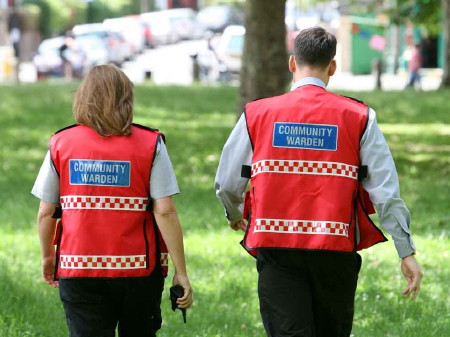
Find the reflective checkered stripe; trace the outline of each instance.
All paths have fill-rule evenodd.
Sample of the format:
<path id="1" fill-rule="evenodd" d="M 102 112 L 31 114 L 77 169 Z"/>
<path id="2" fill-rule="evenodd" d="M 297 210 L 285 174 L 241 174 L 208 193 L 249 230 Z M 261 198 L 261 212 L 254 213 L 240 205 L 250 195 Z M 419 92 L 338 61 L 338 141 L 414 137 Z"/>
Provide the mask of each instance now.
<path id="1" fill-rule="evenodd" d="M 161 253 L 160 260 L 161 266 L 165 267 L 168 266 L 168 253 Z"/>
<path id="2" fill-rule="evenodd" d="M 60 268 L 63 269 L 146 269 L 146 255 L 137 255 L 115 256 L 103 256 L 81 255 L 60 255 Z"/>
<path id="3" fill-rule="evenodd" d="M 331 235 L 348 237 L 348 232 L 349 224 L 340 222 L 322 221 L 300 220 L 272 219 L 256 219 L 254 232 L 265 232 L 293 234 L 314 234 Z"/>
<path id="4" fill-rule="evenodd" d="M 297 174 L 325 175 L 346 177 L 348 178 L 357 179 L 358 166 L 356 166 L 335 162 L 313 161 L 291 160 L 261 160 L 252 164 L 252 171 L 251 173 L 252 177 L 262 173 L 274 173 Z"/>
<path id="5" fill-rule="evenodd" d="M 138 197 L 127 197 L 105 196 L 91 196 L 69 195 L 60 197 L 61 205 L 63 210 L 72 209 L 92 209 L 124 211 L 146 211 L 148 200 L 148 198 Z"/>

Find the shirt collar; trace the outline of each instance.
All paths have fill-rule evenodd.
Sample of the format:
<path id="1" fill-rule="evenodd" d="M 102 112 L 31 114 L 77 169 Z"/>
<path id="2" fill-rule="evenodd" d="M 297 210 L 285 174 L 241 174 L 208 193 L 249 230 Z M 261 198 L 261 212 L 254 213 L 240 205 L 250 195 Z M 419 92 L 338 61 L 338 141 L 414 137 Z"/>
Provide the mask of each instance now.
<path id="1" fill-rule="evenodd" d="M 294 83 L 293 84 L 291 87 L 291 91 L 296 89 L 302 86 L 309 85 L 315 85 L 321 87 L 326 90 L 326 86 L 324 82 L 320 79 L 315 77 L 305 77 Z"/>

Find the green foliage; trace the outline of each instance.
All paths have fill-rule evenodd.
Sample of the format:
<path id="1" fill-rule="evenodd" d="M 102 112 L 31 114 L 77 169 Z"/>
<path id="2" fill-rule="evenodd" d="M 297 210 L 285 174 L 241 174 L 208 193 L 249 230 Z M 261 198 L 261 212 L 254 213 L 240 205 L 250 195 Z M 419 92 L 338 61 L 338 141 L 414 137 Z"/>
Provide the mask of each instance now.
<path id="1" fill-rule="evenodd" d="M 39 26 L 38 28 L 43 38 L 47 38 L 51 36 L 51 30 L 52 32 L 51 23 L 51 12 L 50 7 L 46 1 L 42 0 L 24 0 L 23 3 L 24 6 L 30 5 L 37 6 L 39 9 Z"/>
<path id="2" fill-rule="evenodd" d="M 70 29 L 76 24 L 79 23 L 84 22 L 86 3 L 76 0 L 44 0 L 48 5 L 50 9 L 50 13 L 51 21 L 50 25 L 52 34 L 61 34 Z"/>
<path id="3" fill-rule="evenodd" d="M 213 194 L 214 177 L 221 151 L 235 121 L 236 89 L 227 87 L 161 87 L 145 85 L 136 87 L 135 122 L 161 129 L 166 134 L 168 147 L 182 193 L 175 200 L 184 230 L 188 265 L 196 303 L 188 312 L 188 325 L 183 325 L 180 313 L 171 311 L 167 291 L 163 295 L 163 327 L 158 337 L 244 337 L 265 335 L 259 315 L 256 291 L 257 275 L 253 261 L 238 244 L 243 234 L 228 230 L 220 203 Z M 374 108 L 396 161 L 404 198 L 412 213 L 412 228 L 418 251 L 417 257 L 425 273 L 422 290 L 416 303 L 403 299 L 401 292 L 407 283 L 400 274 L 398 257 L 391 241 L 362 252 L 363 264 L 357 292 L 353 337 L 449 337 L 450 306 L 446 290 L 450 275 L 449 254 L 450 249 L 448 203 L 450 155 L 450 122 L 446 99 L 450 91 L 431 92 L 396 92 L 346 93 L 364 100 Z M 29 194 L 46 151 L 49 137 L 54 131 L 72 123 L 71 102 L 76 84 L 47 83 L 12 87 L 3 86 L 0 95 L 0 122 L 2 126 L 0 156 L 0 296 L 0 336 L 17 337 L 21 336 L 43 337 L 68 335 L 57 291 L 41 281 L 39 247 L 35 224 L 38 201 Z"/>
<path id="4" fill-rule="evenodd" d="M 406 22 L 410 21 L 425 28 L 430 35 L 438 35 L 442 30 L 442 0 L 394 0 L 394 6 L 389 9 L 389 14 L 394 23 L 399 24 L 403 24 Z"/>
<path id="5" fill-rule="evenodd" d="M 416 25 L 424 29 L 426 33 L 431 36 L 437 36 L 442 30 L 443 21 L 442 10 L 442 0 L 389 0 L 385 1 L 371 0 L 366 1 L 350 0 L 349 10 L 352 14 L 365 15 L 383 14 L 387 15 L 392 23 L 398 25 L 404 25 L 405 23 L 412 22 Z M 323 0 L 308 0 L 317 2 Z"/>
<path id="6" fill-rule="evenodd" d="M 70 29 L 76 24 L 87 23 L 93 23 L 102 22 L 104 19 L 109 18 L 140 13 L 140 0 L 97 0 L 89 2 L 77 0 L 23 0 L 23 5 L 33 5 L 38 7 L 40 12 L 39 30 L 45 39 L 54 35 L 61 34 Z"/>

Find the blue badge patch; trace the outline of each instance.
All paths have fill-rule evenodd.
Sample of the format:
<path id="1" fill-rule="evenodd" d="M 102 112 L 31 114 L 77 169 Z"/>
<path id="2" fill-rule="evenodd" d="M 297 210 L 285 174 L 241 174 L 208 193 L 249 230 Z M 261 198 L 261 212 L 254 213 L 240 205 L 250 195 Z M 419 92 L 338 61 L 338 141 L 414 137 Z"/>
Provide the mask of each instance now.
<path id="1" fill-rule="evenodd" d="M 278 122 L 274 123 L 273 140 L 273 146 L 276 147 L 295 148 L 333 151 L 337 150 L 338 127 L 334 125 L 297 123 Z"/>
<path id="2" fill-rule="evenodd" d="M 70 179 L 70 185 L 84 185 L 107 186 L 127 187 L 130 186 L 130 173 L 131 163 L 127 161 L 88 160 L 81 159 L 72 159 L 69 161 Z"/>

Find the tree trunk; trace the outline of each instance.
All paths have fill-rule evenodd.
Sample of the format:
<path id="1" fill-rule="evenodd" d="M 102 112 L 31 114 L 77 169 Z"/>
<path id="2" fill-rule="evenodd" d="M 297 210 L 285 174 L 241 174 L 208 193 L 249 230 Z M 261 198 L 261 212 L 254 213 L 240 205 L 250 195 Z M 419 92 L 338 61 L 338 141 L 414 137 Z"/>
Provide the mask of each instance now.
<path id="1" fill-rule="evenodd" d="M 150 7 L 149 0 L 140 0 L 140 13 L 146 13 L 150 11 Z"/>
<path id="2" fill-rule="evenodd" d="M 443 18 L 444 24 L 443 22 L 444 27 L 443 31 L 444 37 L 444 71 L 441 84 L 441 88 L 450 88 L 450 0 L 442 0 L 443 14 L 444 20 Z"/>
<path id="3" fill-rule="evenodd" d="M 239 103 L 238 110 L 238 117 L 241 114 L 246 103 L 256 99 L 277 95 L 283 93 L 288 80 L 288 60 L 286 46 L 285 9 L 285 1 L 281 0 L 246 0 L 246 33 L 240 78 L 241 78 Z"/>

